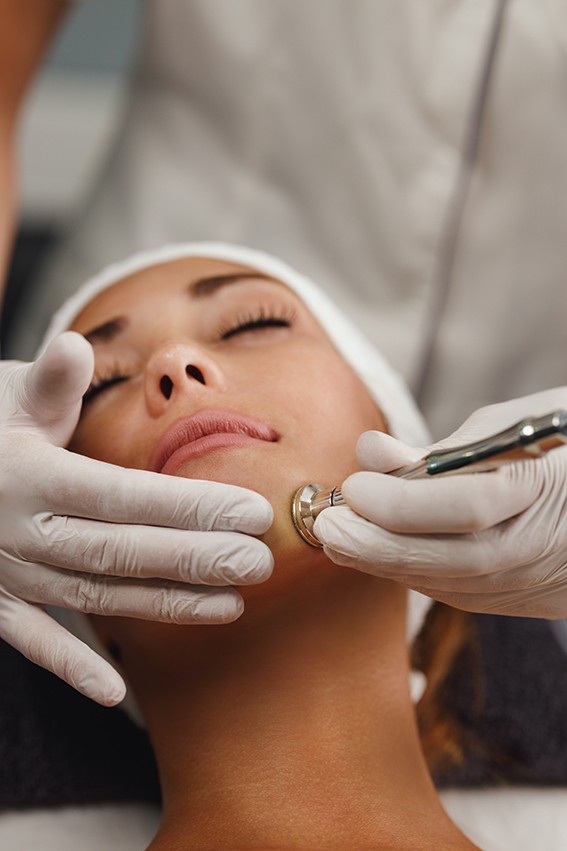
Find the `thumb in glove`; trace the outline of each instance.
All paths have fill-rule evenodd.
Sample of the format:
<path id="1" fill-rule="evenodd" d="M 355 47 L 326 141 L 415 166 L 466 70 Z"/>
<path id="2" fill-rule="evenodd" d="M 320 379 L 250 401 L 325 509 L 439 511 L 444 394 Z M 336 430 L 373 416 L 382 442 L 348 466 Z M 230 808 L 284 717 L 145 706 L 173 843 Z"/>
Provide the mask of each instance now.
<path id="1" fill-rule="evenodd" d="M 92 347 L 84 337 L 75 332 L 66 332 L 53 340 L 42 355 L 32 364 L 18 365 L 9 376 L 6 392 L 13 394 L 5 429 L 34 433 L 50 443 L 61 446 L 68 442 L 76 426 L 81 408 L 82 398 L 92 378 L 94 367 L 94 357 Z"/>

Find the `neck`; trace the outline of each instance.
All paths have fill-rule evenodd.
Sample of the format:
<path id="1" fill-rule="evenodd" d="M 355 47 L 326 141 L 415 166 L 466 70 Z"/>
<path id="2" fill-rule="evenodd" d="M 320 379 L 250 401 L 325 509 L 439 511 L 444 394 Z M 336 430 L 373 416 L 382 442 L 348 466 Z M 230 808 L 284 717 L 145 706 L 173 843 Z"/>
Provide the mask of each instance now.
<path id="1" fill-rule="evenodd" d="M 322 591 L 320 575 L 301 595 L 274 598 L 263 606 L 250 604 L 244 616 L 231 626 L 186 628 L 165 657 L 153 658 L 151 640 L 124 661 L 143 708 L 161 772 L 165 818 L 151 850 L 185 848 L 188 835 L 199 848 L 416 848 L 420 847 L 473 848 L 443 813 L 422 757 L 408 686 L 408 663 L 405 636 L 405 595 L 400 587 L 359 574 L 328 582 Z"/>

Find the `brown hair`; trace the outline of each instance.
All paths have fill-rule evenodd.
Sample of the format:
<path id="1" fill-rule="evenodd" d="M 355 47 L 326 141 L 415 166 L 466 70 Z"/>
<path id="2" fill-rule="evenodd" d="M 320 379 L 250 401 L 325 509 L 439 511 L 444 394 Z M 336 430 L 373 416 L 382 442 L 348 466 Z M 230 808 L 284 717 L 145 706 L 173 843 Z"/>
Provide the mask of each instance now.
<path id="1" fill-rule="evenodd" d="M 454 688 L 451 687 L 456 674 L 466 673 L 466 681 L 475 712 L 480 713 L 483 709 L 485 697 L 480 658 L 480 650 L 473 619 L 470 613 L 458 610 L 441 603 L 435 603 L 429 611 L 423 627 L 415 641 L 412 650 L 412 668 L 422 671 L 427 679 L 426 688 L 416 707 L 418 725 L 425 758 L 432 773 L 441 772 L 463 763 L 471 750 L 478 750 L 470 732 L 463 727 L 456 714 Z"/>

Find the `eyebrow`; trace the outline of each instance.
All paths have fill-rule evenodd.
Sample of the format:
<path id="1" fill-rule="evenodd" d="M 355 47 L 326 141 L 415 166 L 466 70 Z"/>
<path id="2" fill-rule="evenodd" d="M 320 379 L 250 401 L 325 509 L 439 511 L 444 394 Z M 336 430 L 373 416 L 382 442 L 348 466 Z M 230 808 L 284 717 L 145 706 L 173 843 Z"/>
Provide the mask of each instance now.
<path id="1" fill-rule="evenodd" d="M 126 317 L 119 317 L 96 327 L 83 335 L 90 343 L 103 342 L 108 342 L 116 337 L 122 331 L 127 327 L 128 321 Z"/>
<path id="2" fill-rule="evenodd" d="M 249 270 L 243 270 L 237 272 L 220 275 L 208 276 L 199 279 L 191 283 L 188 287 L 188 292 L 192 298 L 197 298 L 210 296 L 221 288 L 228 285 L 246 280 L 257 279 L 271 282 L 278 283 L 274 278 L 262 273 Z"/>
<path id="3" fill-rule="evenodd" d="M 196 299 L 212 296 L 216 292 L 223 287 L 246 280 L 263 280 L 278 284 L 277 280 L 263 273 L 252 271 L 243 270 L 237 272 L 219 275 L 206 276 L 191 282 L 187 288 L 187 292 L 191 298 Z M 91 343 L 109 342 L 125 330 L 129 323 L 127 317 L 121 316 L 104 323 L 82 335 Z"/>

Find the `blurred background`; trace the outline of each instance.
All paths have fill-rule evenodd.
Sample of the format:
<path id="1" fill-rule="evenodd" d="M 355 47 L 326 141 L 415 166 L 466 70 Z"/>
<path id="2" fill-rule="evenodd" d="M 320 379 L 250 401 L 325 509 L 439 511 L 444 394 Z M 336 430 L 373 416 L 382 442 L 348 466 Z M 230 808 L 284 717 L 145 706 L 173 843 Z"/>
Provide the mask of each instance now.
<path id="1" fill-rule="evenodd" d="M 10 269 L 2 328 L 4 332 L 17 301 L 26 297 L 26 285 L 84 200 L 101 167 L 119 122 L 125 93 L 129 84 L 129 72 L 135 60 L 134 52 L 143 6 L 141 0 L 98 0 L 75 4 L 49 52 L 42 71 L 29 94 L 19 133 L 19 156 L 21 191 L 20 225 Z"/>

